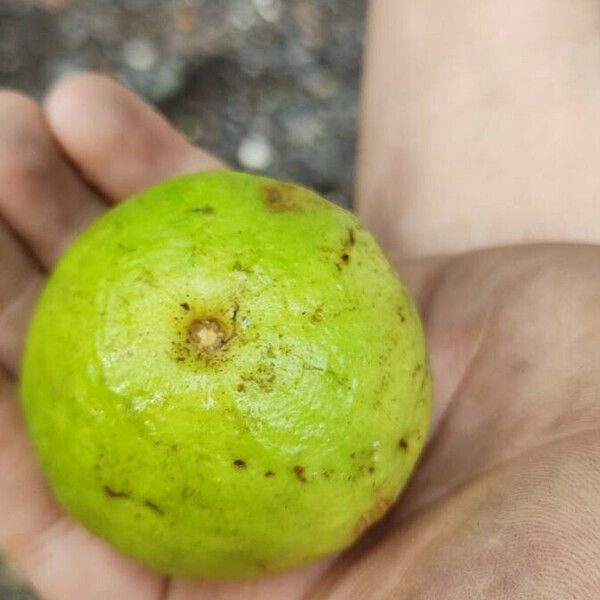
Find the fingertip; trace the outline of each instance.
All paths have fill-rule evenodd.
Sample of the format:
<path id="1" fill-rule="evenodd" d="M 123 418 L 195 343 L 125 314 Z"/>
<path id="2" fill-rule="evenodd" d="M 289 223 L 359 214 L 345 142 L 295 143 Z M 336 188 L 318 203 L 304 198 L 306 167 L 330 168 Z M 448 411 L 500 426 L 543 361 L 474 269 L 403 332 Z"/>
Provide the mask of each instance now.
<path id="1" fill-rule="evenodd" d="M 50 126 L 59 142 L 71 159 L 86 176 L 111 199 L 116 200 L 134 193 L 145 187 L 177 173 L 223 168 L 224 164 L 208 153 L 192 145 L 178 132 L 157 111 L 120 83 L 104 75 L 88 72 L 83 72 L 67 76 L 56 83 L 43 104 Z"/>
<path id="2" fill-rule="evenodd" d="M 0 87 L 0 102 L 3 108 L 25 110 L 31 113 L 39 114 L 40 110 L 38 104 L 31 98 L 18 90 L 10 88 Z"/>
<path id="3" fill-rule="evenodd" d="M 71 126 L 78 117 L 86 102 L 91 99 L 105 101 L 113 92 L 111 79 L 101 74 L 90 72 L 74 72 L 60 78 L 52 86 L 43 100 L 43 106 L 48 120 L 57 131 L 67 133 L 71 132 Z"/>

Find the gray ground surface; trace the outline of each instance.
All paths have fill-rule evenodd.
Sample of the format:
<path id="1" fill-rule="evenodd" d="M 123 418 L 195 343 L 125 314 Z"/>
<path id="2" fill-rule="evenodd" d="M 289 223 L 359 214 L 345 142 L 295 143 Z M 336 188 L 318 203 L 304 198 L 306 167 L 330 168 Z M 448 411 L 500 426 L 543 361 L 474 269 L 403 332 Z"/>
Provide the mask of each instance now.
<path id="1" fill-rule="evenodd" d="M 238 165 L 301 181 L 344 201 L 350 199 L 357 109 L 357 88 L 361 58 L 364 2 L 360 0 L 97 0 L 82 1 L 40 0 L 34 3 L 21 0 L 0 0 L 0 85 L 16 86 L 40 97 L 54 79 L 70 71 L 83 68 L 101 69 L 114 74 L 163 109 L 186 134 Z"/>
<path id="2" fill-rule="evenodd" d="M 0 0 L 0 86 L 16 87 L 40 98 L 53 80 L 73 70 L 89 68 L 110 72 L 161 108 L 191 138 L 243 169 L 254 169 L 310 185 L 345 205 L 351 201 L 358 93 L 364 18 L 365 0 L 39 0 Z M 33 599 L 0 564 L 0 600 Z"/>

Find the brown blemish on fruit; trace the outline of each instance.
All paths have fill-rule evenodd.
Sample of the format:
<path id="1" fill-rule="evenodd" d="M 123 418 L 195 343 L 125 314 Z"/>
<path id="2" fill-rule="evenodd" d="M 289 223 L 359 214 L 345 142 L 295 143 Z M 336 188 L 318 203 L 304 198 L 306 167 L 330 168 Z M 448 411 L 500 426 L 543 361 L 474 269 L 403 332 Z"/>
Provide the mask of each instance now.
<path id="1" fill-rule="evenodd" d="M 106 495 L 110 498 L 115 499 L 130 499 L 130 494 L 121 491 L 117 491 L 107 485 L 104 485 L 103 490 Z"/>
<path id="2" fill-rule="evenodd" d="M 406 317 L 404 313 L 404 307 L 400 306 L 398 306 L 396 312 L 402 323 L 406 322 Z"/>
<path id="3" fill-rule="evenodd" d="M 236 388 L 236 389 L 239 393 L 243 393 L 246 391 L 246 387 L 244 383 L 239 383 Z"/>
<path id="4" fill-rule="evenodd" d="M 241 470 L 246 468 L 247 466 L 246 462 L 244 460 L 240 459 L 237 459 L 233 461 L 233 464 L 236 468 Z"/>
<path id="5" fill-rule="evenodd" d="M 232 267 L 232 271 L 237 272 L 242 272 L 248 274 L 252 273 L 252 269 L 249 267 L 243 264 L 238 260 L 237 260 L 233 263 Z"/>
<path id="6" fill-rule="evenodd" d="M 226 329 L 220 321 L 214 318 L 210 317 L 199 320 L 193 321 L 188 328 L 188 340 L 197 351 L 201 354 L 211 354 L 222 348 L 228 340 L 228 335 Z"/>
<path id="7" fill-rule="evenodd" d="M 354 229 L 352 228 L 348 228 L 348 238 L 347 245 L 350 247 L 354 246 L 356 242 Z"/>
<path id="8" fill-rule="evenodd" d="M 237 327 L 237 318 L 240 308 L 239 303 L 235 302 L 232 309 L 231 318 L 231 322 L 234 333 L 235 332 Z"/>
<path id="9" fill-rule="evenodd" d="M 164 512 L 158 505 L 153 502 L 149 500 L 145 499 L 143 502 L 144 506 L 158 514 L 158 515 L 163 516 Z"/>
<path id="10" fill-rule="evenodd" d="M 190 305 L 186 302 L 184 302 L 180 304 L 180 306 L 183 310 L 188 311 L 190 310 Z"/>
<path id="11" fill-rule="evenodd" d="M 326 479 L 330 479 L 331 475 L 333 474 L 333 470 L 331 469 L 326 469 L 323 473 L 323 477 Z"/>
<path id="12" fill-rule="evenodd" d="M 398 447 L 401 451 L 405 452 L 407 451 L 409 446 L 408 442 L 405 438 L 401 438 L 398 443 Z"/>
<path id="13" fill-rule="evenodd" d="M 350 264 L 351 256 L 350 251 L 354 246 L 356 242 L 354 230 L 353 228 L 348 228 L 347 232 L 347 236 L 343 243 L 339 254 L 341 263 L 336 263 L 336 267 L 340 272 L 343 266 Z"/>
<path id="14" fill-rule="evenodd" d="M 275 476 L 275 473 L 273 471 L 269 470 L 264 473 L 264 475 L 265 477 L 270 478 Z"/>
<path id="15" fill-rule="evenodd" d="M 204 206 L 192 209 L 192 212 L 205 215 L 211 215 L 215 213 L 215 208 L 209 205 Z"/>
<path id="16" fill-rule="evenodd" d="M 302 212 L 307 209 L 309 205 L 304 196 L 307 192 L 291 184 L 284 182 L 278 182 L 270 181 L 264 187 L 262 191 L 262 197 L 265 207 L 272 212 Z"/>
<path id="17" fill-rule="evenodd" d="M 252 372 L 240 375 L 242 382 L 248 385 L 254 385 L 264 392 L 268 393 L 273 391 L 276 377 L 273 365 L 266 362 L 260 362 Z"/>
<path id="18" fill-rule="evenodd" d="M 310 318 L 312 322 L 316 322 L 314 323 L 321 322 L 323 319 L 323 308 L 324 307 L 320 306 L 315 309 Z"/>
<path id="19" fill-rule="evenodd" d="M 391 499 L 380 496 L 378 490 L 375 493 L 375 501 L 372 507 L 367 511 L 361 515 L 355 527 L 355 532 L 357 536 L 362 535 L 368 528 L 382 517 L 393 503 Z"/>
<path id="20" fill-rule="evenodd" d="M 298 480 L 302 482 L 306 482 L 305 472 L 305 468 L 303 466 L 299 465 L 295 465 L 293 470 L 295 475 Z"/>

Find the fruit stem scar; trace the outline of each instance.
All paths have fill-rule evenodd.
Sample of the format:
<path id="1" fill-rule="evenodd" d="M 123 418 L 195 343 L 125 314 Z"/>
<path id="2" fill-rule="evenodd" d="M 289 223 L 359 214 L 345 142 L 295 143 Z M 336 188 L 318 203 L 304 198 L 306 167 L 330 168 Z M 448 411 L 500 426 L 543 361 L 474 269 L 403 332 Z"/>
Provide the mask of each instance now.
<path id="1" fill-rule="evenodd" d="M 217 320 L 213 318 L 207 318 L 192 322 L 188 328 L 188 340 L 200 353 L 213 353 L 222 348 L 228 340 L 227 332 L 222 324 Z"/>

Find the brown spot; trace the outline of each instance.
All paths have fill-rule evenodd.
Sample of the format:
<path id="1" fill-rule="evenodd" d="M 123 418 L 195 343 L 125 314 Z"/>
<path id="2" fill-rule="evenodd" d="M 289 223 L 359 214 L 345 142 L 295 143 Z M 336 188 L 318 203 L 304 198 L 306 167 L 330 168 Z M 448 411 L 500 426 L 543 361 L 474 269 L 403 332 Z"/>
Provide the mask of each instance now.
<path id="1" fill-rule="evenodd" d="M 353 228 L 348 228 L 347 238 L 343 242 L 342 247 L 339 254 L 341 263 L 336 263 L 336 267 L 338 271 L 341 271 L 343 266 L 349 264 L 351 258 L 350 254 L 350 250 L 355 244 L 355 236 Z"/>
<path id="2" fill-rule="evenodd" d="M 247 465 L 245 461 L 241 459 L 237 459 L 233 461 L 233 464 L 236 468 L 241 469 L 245 469 Z"/>
<path id="3" fill-rule="evenodd" d="M 239 383 L 236 388 L 237 391 L 241 393 L 243 393 L 246 391 L 246 387 L 244 383 Z"/>
<path id="4" fill-rule="evenodd" d="M 236 260 L 232 266 L 232 270 L 238 272 L 249 273 L 247 274 L 252 273 L 252 269 L 250 267 L 246 266 L 243 264 L 238 260 Z"/>
<path id="5" fill-rule="evenodd" d="M 378 490 L 375 493 L 375 501 L 372 507 L 367 511 L 361 515 L 355 527 L 355 532 L 358 537 L 367 529 L 384 515 L 392 504 L 392 500 L 380 496 Z"/>
<path id="6" fill-rule="evenodd" d="M 275 473 L 273 471 L 269 470 L 264 473 L 264 476 L 270 478 L 275 476 Z"/>
<path id="7" fill-rule="evenodd" d="M 144 505 L 151 510 L 160 515 L 164 515 L 164 511 L 157 505 L 153 502 L 149 500 L 145 499 L 147 500 L 144 500 Z"/>
<path id="8" fill-rule="evenodd" d="M 321 322 L 323 319 L 323 308 L 324 307 L 320 306 L 312 313 L 311 317 L 311 321 L 316 322 Z"/>
<path id="9" fill-rule="evenodd" d="M 231 317 L 231 321 L 234 332 L 235 332 L 237 325 L 237 318 L 240 308 L 239 303 L 236 302 L 233 306 Z"/>
<path id="10" fill-rule="evenodd" d="M 117 491 L 106 485 L 104 485 L 103 490 L 106 495 L 110 498 L 115 499 L 128 499 L 130 498 L 130 494 L 121 491 Z"/>
<path id="11" fill-rule="evenodd" d="M 406 317 L 404 313 L 404 307 L 400 306 L 398 306 L 396 311 L 402 323 L 406 322 Z"/>
<path id="12" fill-rule="evenodd" d="M 191 210 L 194 212 L 200 214 L 206 215 L 210 215 L 215 213 L 215 208 L 209 205 L 204 205 L 206 206 L 199 207 Z"/>
<path id="13" fill-rule="evenodd" d="M 195 321 L 191 323 L 188 329 L 188 340 L 199 353 L 207 354 L 211 354 L 217 351 L 224 346 L 228 339 L 227 331 L 221 322 L 214 318 L 207 318 Z"/>
<path id="14" fill-rule="evenodd" d="M 407 451 L 409 446 L 407 441 L 405 438 L 401 438 L 398 444 L 399 449 L 403 451 L 403 452 Z"/>
<path id="15" fill-rule="evenodd" d="M 270 181 L 264 186 L 262 194 L 264 204 L 267 209 L 273 212 L 301 212 L 307 209 L 309 205 L 306 199 L 308 192 L 289 183 Z"/>
<path id="16" fill-rule="evenodd" d="M 327 469 L 323 472 L 323 476 L 325 479 L 329 479 L 333 473 L 333 470 L 329 469 Z"/>
<path id="17" fill-rule="evenodd" d="M 296 465 L 295 467 L 294 465 L 294 471 L 296 478 L 302 482 L 306 482 L 305 472 L 305 468 L 304 467 L 300 465 Z"/>
<path id="18" fill-rule="evenodd" d="M 274 384 L 276 380 L 276 377 L 273 366 L 265 362 L 261 362 L 252 372 L 240 375 L 240 379 L 247 384 L 256 386 L 266 393 L 272 392 L 274 388 Z"/>
<path id="19" fill-rule="evenodd" d="M 180 304 L 180 306 L 183 310 L 188 311 L 190 310 L 190 305 L 186 302 L 184 302 Z"/>
<path id="20" fill-rule="evenodd" d="M 348 238 L 347 245 L 351 247 L 355 245 L 356 240 L 355 239 L 355 233 L 353 228 L 348 228 Z"/>

